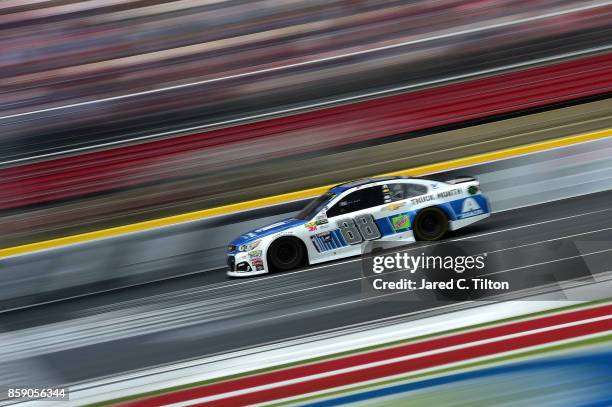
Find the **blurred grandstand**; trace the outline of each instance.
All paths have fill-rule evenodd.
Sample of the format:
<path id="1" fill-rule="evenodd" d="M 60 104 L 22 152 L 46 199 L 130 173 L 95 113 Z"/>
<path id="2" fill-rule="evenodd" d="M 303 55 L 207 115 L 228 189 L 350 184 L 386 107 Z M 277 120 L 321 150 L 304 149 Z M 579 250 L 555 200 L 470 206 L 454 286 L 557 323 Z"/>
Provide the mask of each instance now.
<path id="1" fill-rule="evenodd" d="M 273 0 L 251 1 L 71 1 L 7 1 L 0 4 L 0 114 L 2 158 L 26 157 L 30 153 L 89 143 L 102 138 L 122 138 L 136 131 L 149 131 L 153 128 L 174 129 L 217 120 L 385 86 L 470 71 L 507 63 L 521 57 L 529 59 L 564 50 L 585 48 L 605 39 L 612 8 L 600 1 L 437 0 L 433 1 L 362 0 L 344 1 L 287 1 Z M 124 99 L 114 99 L 83 106 L 77 104 L 166 88 L 170 89 Z M 73 104 L 77 106 L 49 111 L 44 110 Z M 544 41 L 557 38 L 554 45 Z"/>
<path id="2" fill-rule="evenodd" d="M 351 1 L 270 0 L 254 1 L 65 0 L 61 1 L 7 1 L 0 3 L 0 201 L 5 244 L 28 241 L 39 228 L 42 237 L 52 237 L 259 197 L 364 175 L 355 171 L 353 162 L 333 160 L 331 153 L 384 143 L 383 137 L 407 137 L 440 131 L 442 125 L 464 126 L 471 120 L 567 101 L 578 104 L 586 97 L 605 97 L 611 85 L 607 55 L 564 66 L 564 60 L 604 53 L 610 46 L 612 5 L 605 1 L 436 0 L 428 1 L 357 0 Z M 265 121 L 275 117 L 337 106 L 346 105 L 343 118 L 319 116 L 293 116 L 284 122 Z M 544 64 L 556 68 L 495 79 L 500 73 L 518 71 Z M 532 85 L 542 87 L 528 95 L 512 93 Z M 479 102 L 463 113 L 457 106 L 469 100 Z M 375 99 L 368 109 L 347 103 Z M 399 99 L 378 99 L 396 93 Z M 256 127 L 235 127 L 253 121 Z M 488 81 L 474 82 L 483 76 L 492 77 Z M 164 138 L 165 144 L 146 144 Z M 230 136 L 222 132 L 230 125 Z"/>

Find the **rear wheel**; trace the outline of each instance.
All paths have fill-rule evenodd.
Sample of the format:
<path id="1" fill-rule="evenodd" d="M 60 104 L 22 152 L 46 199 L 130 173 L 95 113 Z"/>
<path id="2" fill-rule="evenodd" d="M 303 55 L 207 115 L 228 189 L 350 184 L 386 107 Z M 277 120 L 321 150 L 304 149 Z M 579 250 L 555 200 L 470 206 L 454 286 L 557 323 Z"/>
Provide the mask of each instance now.
<path id="1" fill-rule="evenodd" d="M 268 259 L 273 270 L 278 271 L 286 271 L 294 269 L 304 264 L 305 256 L 305 248 L 301 241 L 295 238 L 282 238 L 273 242 L 268 249 Z"/>
<path id="2" fill-rule="evenodd" d="M 448 231 L 448 219 L 444 211 L 438 208 L 433 207 L 429 208 L 426 208 L 419 212 L 416 217 L 414 222 L 413 229 L 415 236 L 418 240 L 432 241 L 441 239 Z"/>

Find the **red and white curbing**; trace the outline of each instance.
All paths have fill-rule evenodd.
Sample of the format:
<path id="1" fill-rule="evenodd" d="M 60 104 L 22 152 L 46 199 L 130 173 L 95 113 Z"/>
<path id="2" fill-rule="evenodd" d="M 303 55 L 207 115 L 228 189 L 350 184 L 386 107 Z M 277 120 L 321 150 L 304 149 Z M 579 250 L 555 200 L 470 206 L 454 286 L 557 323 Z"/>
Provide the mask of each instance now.
<path id="1" fill-rule="evenodd" d="M 185 406 L 189 405 L 230 406 L 249 405 L 270 402 L 356 384 L 377 380 L 479 358 L 502 355 L 507 353 L 612 331 L 612 303 L 570 311 L 458 333 L 340 358 L 224 381 L 137 400 L 124 404 L 131 406 L 145 406 L 160 405 Z"/>
<path id="2" fill-rule="evenodd" d="M 452 334 L 443 334 L 447 331 L 480 324 L 490 324 L 502 319 L 517 317 L 530 313 L 553 310 L 559 307 L 578 303 L 551 301 L 512 301 L 493 304 L 480 304 L 476 307 L 455 311 L 448 307 L 443 315 L 428 316 L 431 311 L 426 311 L 420 320 L 418 313 L 410 320 L 389 325 L 382 321 L 368 326 L 366 331 L 361 327 L 350 328 L 341 333 L 331 332 L 206 358 L 184 362 L 82 384 L 71 386 L 71 405 L 81 405 L 108 401 L 204 381 L 217 380 L 227 376 L 244 375 L 248 376 L 129 402 L 130 405 L 160 405 L 165 404 L 190 405 L 200 403 L 228 404 L 250 404 L 269 399 L 273 394 L 274 400 L 327 389 L 332 387 L 352 385 L 417 370 L 421 372 L 470 359 L 497 356 L 502 352 L 516 352 L 528 346 L 542 346 L 575 337 L 594 334 L 611 329 L 612 308 L 588 307 L 578 313 L 570 311 L 543 317 L 508 323 Z M 440 335 L 434 338 L 324 361 L 257 374 L 247 375 L 253 369 L 272 369 L 278 365 L 298 364 L 302 361 L 402 340 L 420 337 L 426 335 Z"/>

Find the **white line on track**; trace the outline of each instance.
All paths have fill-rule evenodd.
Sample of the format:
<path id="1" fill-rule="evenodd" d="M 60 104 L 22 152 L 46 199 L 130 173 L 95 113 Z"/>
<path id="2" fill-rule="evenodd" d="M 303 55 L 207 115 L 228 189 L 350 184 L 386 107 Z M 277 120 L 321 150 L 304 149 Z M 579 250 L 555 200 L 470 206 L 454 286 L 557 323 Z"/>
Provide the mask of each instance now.
<path id="1" fill-rule="evenodd" d="M 272 317 L 255 320 L 249 322 L 256 323 L 271 320 L 284 318 L 295 315 L 307 313 L 360 302 L 374 300 L 384 297 L 401 294 L 405 294 L 408 290 L 401 290 L 396 292 L 374 296 L 363 299 L 353 300 L 325 306 Z M 259 301 L 307 291 L 311 291 L 320 288 L 353 282 L 370 278 L 371 277 L 360 277 L 322 285 L 265 296 L 257 298 Z M 505 273 L 516 270 L 529 268 L 551 263 L 599 254 L 606 252 L 612 251 L 612 249 L 602 250 L 569 257 L 517 267 L 491 273 L 483 274 L 482 276 Z M 566 237 L 571 237 L 579 235 L 585 235 L 589 233 L 596 233 L 602 231 L 609 230 L 610 228 L 578 234 L 570 235 Z M 561 239 L 557 238 L 534 243 L 535 244 Z M 390 272 L 382 274 L 389 274 L 403 271 L 401 270 Z M 242 302 L 247 303 L 252 300 L 249 299 Z M 201 291 L 208 291 L 212 289 L 205 289 Z M 356 259 L 352 261 L 360 261 L 360 259 Z M 507 248 L 508 250 L 513 248 Z"/>
<path id="2" fill-rule="evenodd" d="M 305 292 L 318 290 L 323 288 L 345 284 L 370 279 L 374 277 L 380 277 L 410 270 L 400 269 L 377 274 L 376 276 L 361 276 L 344 280 L 327 283 L 309 287 L 286 291 L 255 298 L 244 298 L 232 302 L 232 307 L 249 304 L 254 300 L 258 301 L 269 300 L 277 298 Z M 585 257 L 612 251 L 612 249 L 606 249 L 593 252 L 536 263 L 526 265 L 483 274 L 478 277 L 482 277 L 504 273 L 527 268 L 536 267 L 547 264 Z M 540 241 L 527 244 L 514 246 L 492 251 L 486 253 L 496 253 L 523 247 L 541 244 L 573 237 L 597 233 L 604 231 L 612 230 L 612 228 L 607 228 Z M 188 289 L 187 292 L 178 292 L 160 295 L 146 298 L 149 302 L 153 298 L 159 302 L 168 299 L 175 299 L 184 296 L 199 294 L 208 290 Z M 139 304 L 139 300 L 126 301 L 126 302 L 113 304 L 113 307 L 124 307 L 130 304 Z M 98 310 L 103 311 L 107 307 L 102 307 Z M 379 298 L 374 296 L 367 299 Z"/>
<path id="3" fill-rule="evenodd" d="M 560 237 L 534 242 L 519 245 L 500 249 L 492 250 L 487 251 L 487 254 L 500 252 L 526 247 L 542 244 L 574 237 L 583 236 L 596 233 L 612 230 L 612 226 L 608 228 L 604 228 L 585 232 L 581 233 L 572 234 Z"/>
<path id="4" fill-rule="evenodd" d="M 229 283 L 225 282 L 203 287 L 191 288 L 170 293 L 159 294 L 152 297 L 147 297 L 143 300 L 149 301 L 153 299 L 159 302 L 169 298 L 175 299 L 198 294 L 225 289 L 247 284 L 255 284 L 267 280 L 278 278 L 284 278 L 305 272 L 338 266 L 362 261 L 362 257 L 358 257 L 312 267 L 296 271 L 271 275 Z M 481 234 L 469 236 L 417 247 L 408 247 L 397 251 L 402 252 L 408 252 L 451 242 L 476 238 L 487 235 L 529 227 L 537 226 L 542 224 L 560 221 L 568 219 L 612 210 L 612 208 L 549 220 Z M 580 233 L 567 235 L 560 237 L 508 247 L 486 252 L 491 253 L 506 251 L 529 246 L 536 245 L 581 236 L 612 230 L 612 228 L 604 228 Z M 267 299 L 284 295 L 352 282 L 363 279 L 363 277 L 329 283 L 304 289 L 271 295 L 259 299 Z M 124 307 L 133 304 L 137 304 L 141 303 L 143 299 L 135 299 L 112 304 L 113 308 Z M 204 270 L 207 271 L 216 270 L 217 268 Z M 101 311 L 108 307 L 100 307 Z M 387 272 L 382 274 L 392 273 L 394 272 Z M 398 269 L 396 272 L 403 271 Z"/>
<path id="5" fill-rule="evenodd" d="M 196 314 L 190 322 L 183 314 L 176 320 L 169 314 L 172 324 L 169 325 L 162 320 L 157 323 L 158 312 L 154 312 L 137 315 L 122 322 L 123 318 L 107 321 L 92 321 L 93 325 L 89 327 L 87 321 L 76 321 L 75 325 L 68 321 L 50 324 L 56 328 L 56 333 L 49 332 L 48 326 L 44 326 L 0 334 L 6 344 L 0 351 L 3 360 L 11 360 L 51 353 L 122 339 L 191 326 L 202 322 Z M 273 317 L 263 318 L 255 321 L 249 320 L 245 325 L 273 320 L 306 313 L 364 301 L 360 299 L 287 314 Z M 455 303 L 438 307 L 415 311 L 399 315 L 403 317 L 421 314 L 457 305 Z M 373 297 L 375 299 L 406 293 L 403 291 Z M 372 321 L 374 322 L 399 317 L 394 316 Z M 140 326 L 134 326 L 136 322 L 140 322 Z M 472 304 L 472 300 L 463 303 Z M 194 304 L 190 304 L 190 308 L 194 308 Z M 79 330 L 71 329 L 71 325 Z M 39 332 L 47 332 L 41 336 Z"/>
<path id="6" fill-rule="evenodd" d="M 356 278 L 310 287 L 294 290 L 253 298 L 247 298 L 240 301 L 232 301 L 232 307 L 239 307 L 251 303 L 253 300 L 260 301 L 270 300 L 271 299 L 315 290 L 326 287 L 354 282 L 370 278 L 373 276 L 365 277 L 361 276 Z M 364 302 L 394 295 L 405 294 L 411 290 L 398 290 L 396 292 L 363 298 L 306 310 L 299 311 L 281 315 L 277 315 L 272 317 L 258 319 L 249 321 L 248 324 L 254 323 L 258 323 L 266 321 L 285 318 L 291 316 L 308 313 L 314 311 L 342 306 L 355 303 Z M 539 263 L 535 263 L 519 267 L 511 268 L 495 272 L 484 274 L 481 276 L 486 276 L 496 274 L 500 274 L 513 271 L 519 269 L 523 269 L 540 266 L 545 264 L 598 254 L 612 251 L 612 249 L 608 249 L 584 254 L 578 256 L 572 256 Z M 380 275 L 397 273 L 403 270 L 398 270 L 380 274 Z M 194 306 L 190 302 L 188 308 Z"/>
<path id="7" fill-rule="evenodd" d="M 561 258 L 559 258 L 542 262 L 534 263 L 522 266 L 519 266 L 507 269 L 489 273 L 483 274 L 480 276 L 486 276 L 500 274 L 518 270 L 526 269 L 543 265 L 550 264 L 557 262 L 560 262 L 573 259 L 581 258 L 593 255 L 595 255 L 612 251 L 612 249 L 605 249 L 596 251 L 572 256 Z"/>
<path id="8" fill-rule="evenodd" d="M 407 289 L 405 290 L 398 290 L 394 292 L 370 297 L 347 301 L 339 303 L 322 306 L 305 310 L 297 311 L 281 315 L 263 318 L 251 321 L 248 323 L 258 323 L 290 317 L 329 309 L 362 302 L 375 301 L 384 298 L 399 295 L 404 295 L 412 290 Z M 489 274 L 499 274 L 513 270 L 509 269 Z M 533 265 L 528 265 L 522 268 L 528 268 Z M 588 253 L 592 255 L 597 253 Z M 612 271 L 612 270 L 609 270 L 605 273 Z M 532 266 L 536 266 L 539 264 L 536 264 Z M 487 273 L 482 276 L 488 275 Z"/>
<path id="9" fill-rule="evenodd" d="M 153 297 L 148 297 L 145 299 L 155 298 L 160 300 L 171 297 L 176 298 L 201 293 L 236 287 L 242 285 L 253 284 L 268 280 L 282 278 L 286 278 L 314 270 L 323 269 L 363 261 L 360 257 L 320 265 L 285 273 L 280 274 L 259 276 L 257 279 L 246 279 L 242 281 L 226 282 L 209 285 L 204 288 L 198 287 L 165 294 L 159 294 Z M 463 237 L 421 246 L 417 247 L 408 247 L 402 250 L 407 252 L 421 249 L 445 243 L 477 238 L 519 229 L 527 228 L 541 225 L 594 214 L 612 211 L 612 208 L 609 208 L 543 221 L 494 231 L 480 234 Z M 66 299 L 54 300 L 43 303 L 26 306 L 4 311 L 0 311 L 0 314 L 17 310 L 31 308 L 35 306 L 44 305 L 65 301 Z M 117 289 L 110 289 L 99 292 L 75 296 L 68 299 L 77 299 L 87 297 L 92 295 L 115 291 Z M 113 304 L 114 307 L 118 307 L 139 302 L 143 299 L 137 299 L 120 302 Z M 218 267 L 195 271 L 185 275 L 194 275 L 209 271 L 218 270 Z M 533 243 L 531 244 L 536 244 L 581 235 L 583 234 L 577 234 Z M 585 234 L 608 230 L 609 229 L 599 229 L 601 230 L 586 232 Z M 136 284 L 122 288 L 127 288 L 139 286 L 143 284 Z M 164 281 L 168 279 L 161 279 L 155 282 Z M 513 248 L 500 249 L 503 250 L 509 250 Z M 332 285 L 337 283 L 329 283 Z"/>

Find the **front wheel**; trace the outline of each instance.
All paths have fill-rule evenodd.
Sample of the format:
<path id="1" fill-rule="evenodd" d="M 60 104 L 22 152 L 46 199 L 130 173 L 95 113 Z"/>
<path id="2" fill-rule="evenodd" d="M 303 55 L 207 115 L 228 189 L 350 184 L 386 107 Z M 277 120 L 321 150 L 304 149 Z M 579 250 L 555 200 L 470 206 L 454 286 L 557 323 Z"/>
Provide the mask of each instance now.
<path id="1" fill-rule="evenodd" d="M 294 238 L 282 238 L 273 242 L 268 249 L 268 259 L 274 271 L 286 271 L 294 269 L 298 267 L 304 263 L 305 253 L 305 249 L 301 241 Z"/>
<path id="2" fill-rule="evenodd" d="M 430 208 L 426 208 L 418 213 L 415 219 L 413 229 L 415 237 L 419 240 L 430 241 L 438 240 L 444 237 L 444 236 L 448 231 L 448 219 L 444 211 L 438 208 L 432 207 Z"/>

